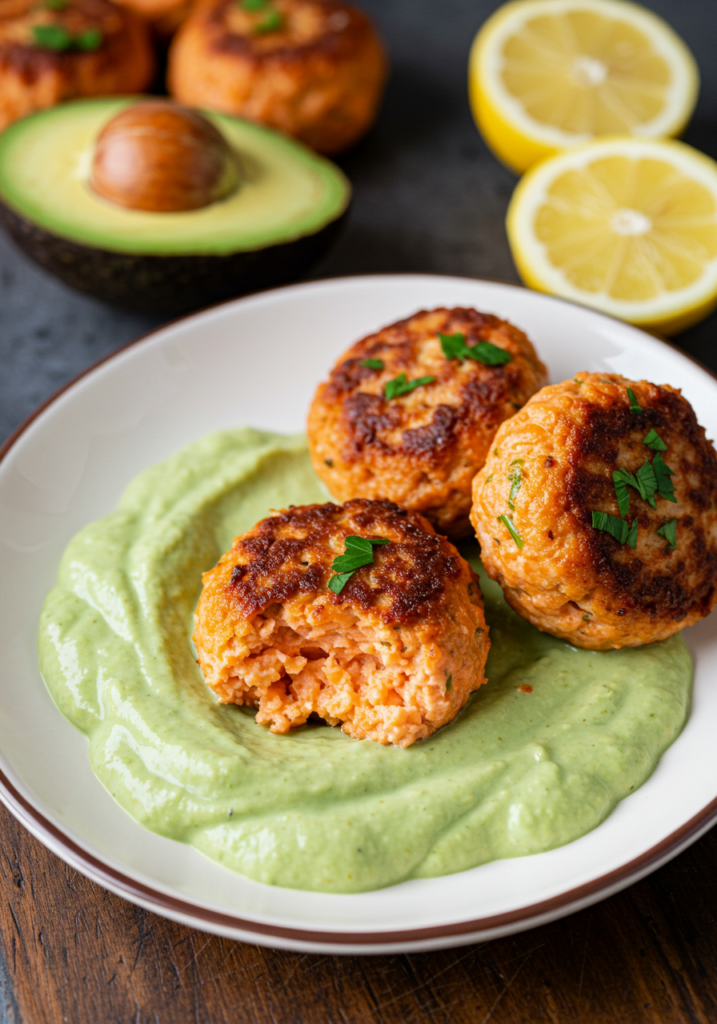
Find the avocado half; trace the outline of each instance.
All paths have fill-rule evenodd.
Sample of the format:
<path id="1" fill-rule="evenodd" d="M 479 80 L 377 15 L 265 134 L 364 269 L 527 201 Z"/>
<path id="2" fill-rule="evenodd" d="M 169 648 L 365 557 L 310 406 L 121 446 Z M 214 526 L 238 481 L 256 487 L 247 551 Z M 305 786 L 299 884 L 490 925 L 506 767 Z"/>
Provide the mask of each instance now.
<path id="1" fill-rule="evenodd" d="M 145 313 L 176 315 L 241 294 L 287 282 L 302 274 L 329 247 L 346 215 L 351 193 L 349 182 L 334 164 L 273 129 L 230 116 L 204 112 L 233 148 L 240 167 L 240 185 L 230 196 L 200 209 L 176 213 L 154 213 L 128 209 L 102 199 L 88 185 L 95 139 L 105 124 L 121 110 L 142 97 L 112 97 L 69 102 L 29 116 L 14 123 L 0 135 L 0 221 L 28 255 L 67 284 L 107 302 Z"/>

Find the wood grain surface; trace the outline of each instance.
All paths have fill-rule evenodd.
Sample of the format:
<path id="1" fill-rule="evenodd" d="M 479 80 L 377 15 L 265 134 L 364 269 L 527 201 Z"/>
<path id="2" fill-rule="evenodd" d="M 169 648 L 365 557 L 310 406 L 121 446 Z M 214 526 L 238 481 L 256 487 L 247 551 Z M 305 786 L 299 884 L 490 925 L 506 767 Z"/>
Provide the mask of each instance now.
<path id="1" fill-rule="evenodd" d="M 712 1024 L 717 1020 L 717 832 L 712 831 L 673 862 L 619 895 L 554 924 L 489 943 L 433 953 L 358 958 L 290 953 L 241 944 L 194 931 L 158 917 L 111 894 L 73 871 L 36 841 L 0 807 L 2 846 L 0 881 L 0 1019 L 8 1024 L 250 1024 L 344 1024 L 348 1022 L 462 1024 L 534 1024 L 541 1022 Z"/>

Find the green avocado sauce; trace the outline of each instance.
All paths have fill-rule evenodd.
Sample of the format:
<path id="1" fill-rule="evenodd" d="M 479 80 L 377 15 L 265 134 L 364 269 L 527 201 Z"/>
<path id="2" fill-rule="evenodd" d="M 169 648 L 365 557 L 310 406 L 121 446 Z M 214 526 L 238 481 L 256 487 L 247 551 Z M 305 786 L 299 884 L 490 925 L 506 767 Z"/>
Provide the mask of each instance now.
<path id="1" fill-rule="evenodd" d="M 128 488 L 117 511 L 86 527 L 70 543 L 40 619 L 40 667 L 57 706 L 89 739 L 93 770 L 130 816 L 155 832 L 190 844 L 224 866 L 262 883 L 337 893 L 361 892 L 416 878 L 450 874 L 496 859 L 545 851 L 576 839 L 598 825 L 620 801 L 643 783 L 682 728 L 688 712 L 692 677 L 691 659 L 680 636 L 643 648 L 601 653 L 578 650 L 530 626 L 507 607 L 498 586 L 481 576 L 492 645 L 487 667 L 488 680 L 453 723 L 405 750 L 348 738 L 339 729 L 313 723 L 279 736 L 256 724 L 250 709 L 219 704 L 204 683 L 189 640 L 203 573 L 238 535 L 274 508 L 326 500 L 309 463 L 304 440 L 243 429 L 211 435 L 142 473 Z M 464 554 L 479 568 L 477 546 L 465 545 Z"/>

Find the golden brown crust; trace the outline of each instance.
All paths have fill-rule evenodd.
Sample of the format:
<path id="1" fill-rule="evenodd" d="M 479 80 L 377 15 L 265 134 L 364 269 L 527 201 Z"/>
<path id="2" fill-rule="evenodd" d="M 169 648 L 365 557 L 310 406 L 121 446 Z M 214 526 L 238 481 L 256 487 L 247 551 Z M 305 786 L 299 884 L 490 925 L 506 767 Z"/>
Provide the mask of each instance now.
<path id="1" fill-rule="evenodd" d="M 389 503 L 358 500 L 340 506 L 333 504 L 303 506 L 275 513 L 235 540 L 232 547 L 206 576 L 196 615 L 195 644 L 206 681 L 221 700 L 258 707 L 257 720 L 280 733 L 305 722 L 313 713 L 353 736 L 406 746 L 449 722 L 482 683 L 489 644 L 478 581 L 467 563 L 446 539 L 436 534 L 425 518 Z M 328 588 L 334 558 L 344 553 L 345 539 L 349 535 L 386 538 L 391 542 L 374 548 L 374 563 L 356 570 L 338 595 Z"/>
<path id="2" fill-rule="evenodd" d="M 107 0 L 71 0 L 60 10 L 50 10 L 32 0 L 0 0 L 0 129 L 18 118 L 68 99 L 90 96 L 141 92 L 150 84 L 154 71 L 154 57 L 147 28 L 136 15 L 116 7 Z M 95 50 L 87 52 L 76 49 L 54 51 L 35 44 L 34 27 L 58 24 L 75 36 L 94 28 L 102 32 L 102 44 Z"/>
<path id="3" fill-rule="evenodd" d="M 538 627 L 566 638 L 578 646 L 597 649 L 641 645 L 665 638 L 708 614 L 717 600 L 717 457 L 690 405 L 677 389 L 613 375 L 581 373 L 573 380 L 542 389 L 495 437 L 496 455 L 491 455 L 475 480 L 472 517 L 487 572 L 501 583 L 510 604 Z M 647 461 L 653 464 L 656 454 L 643 441 L 653 428 L 668 448 L 659 454 L 674 472 L 675 503 L 656 495 L 654 509 L 630 486 L 626 523 L 638 522 L 637 549 L 592 526 L 593 510 L 621 517 L 612 475 L 620 467 L 633 474 Z M 497 517 L 508 513 L 524 545 L 521 551 Z M 676 519 L 676 551 L 656 531 Z M 521 484 L 513 496 L 513 511 L 507 506 L 517 465 Z M 643 412 L 632 412 L 626 388 L 631 387 Z"/>
<path id="4" fill-rule="evenodd" d="M 440 532 L 456 537 L 468 535 L 472 477 L 484 463 L 497 427 L 515 413 L 548 377 L 525 333 L 494 316 L 466 308 L 442 309 L 417 313 L 357 342 L 338 360 L 327 381 L 319 386 L 309 413 L 308 431 L 314 469 L 339 501 L 359 496 L 375 499 L 385 498 L 425 514 Z M 485 340 L 511 353 L 511 362 L 491 367 L 471 359 L 447 359 L 443 353 L 437 333 L 463 333 L 469 346 Z M 428 375 L 436 380 L 392 401 L 385 400 L 385 383 L 403 373 L 409 381 Z M 373 369 L 361 364 L 366 358 L 382 360 L 384 369 Z"/>
<path id="5" fill-rule="evenodd" d="M 248 11 L 234 0 L 207 0 L 195 8 L 178 33 L 170 49 L 168 76 L 169 92 L 182 103 L 248 117 L 289 133 L 321 153 L 334 154 L 351 146 L 374 121 L 388 72 L 384 49 L 370 20 L 363 12 L 340 0 L 274 0 L 268 9 L 279 13 L 283 27 L 271 32 L 257 32 L 268 10 Z"/>
<path id="6" fill-rule="evenodd" d="M 347 603 L 360 612 L 371 611 L 386 623 L 404 625 L 435 613 L 448 582 L 459 578 L 462 570 L 461 558 L 453 547 L 429 528 L 423 518 L 387 501 L 373 502 L 358 499 L 339 506 L 331 503 L 293 508 L 261 521 L 250 534 L 236 540 L 233 550 L 237 560 L 228 586 L 242 616 L 250 617 L 275 602 L 285 602 L 298 594 L 323 590 L 332 574 L 331 563 L 336 556 L 343 553 L 343 539 L 350 533 L 366 537 L 388 537 L 392 542 L 375 550 L 374 565 L 355 572 L 339 595 L 327 592 L 334 603 Z"/>

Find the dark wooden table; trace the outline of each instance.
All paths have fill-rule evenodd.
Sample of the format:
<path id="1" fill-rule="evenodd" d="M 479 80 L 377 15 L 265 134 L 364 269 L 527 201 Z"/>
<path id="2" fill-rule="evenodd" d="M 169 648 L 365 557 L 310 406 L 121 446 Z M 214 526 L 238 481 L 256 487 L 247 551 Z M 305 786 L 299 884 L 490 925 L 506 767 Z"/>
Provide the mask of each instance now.
<path id="1" fill-rule="evenodd" d="M 717 1022 L 717 832 L 710 833 L 663 869 L 615 897 L 555 924 L 488 944 L 438 953 L 365 958 L 300 955 L 243 945 L 188 930 L 132 906 L 76 874 L 34 840 L 0 806 L 0 1024 L 125 1024 L 305 1024 L 324 1022 L 510 1022 Z M 315 272 L 315 276 L 384 271 L 425 271 L 516 280 L 503 229 L 504 212 L 516 179 L 490 156 L 472 124 L 465 95 L 465 61 L 472 34 L 497 4 L 491 0 L 363 0 L 381 26 L 392 53 L 393 74 L 379 126 L 343 163 L 357 189 L 352 221 L 338 246 Z M 66 290 L 25 261 L 9 244 L 0 238 L 0 441 L 60 384 L 103 355 L 155 325 L 150 320 L 117 312 Z M 687 140 L 717 158 L 717 8 L 713 0 L 649 0 L 648 6 L 669 19 L 695 52 L 703 74 L 703 91 Z M 678 338 L 679 344 L 717 371 L 717 315 Z"/>

